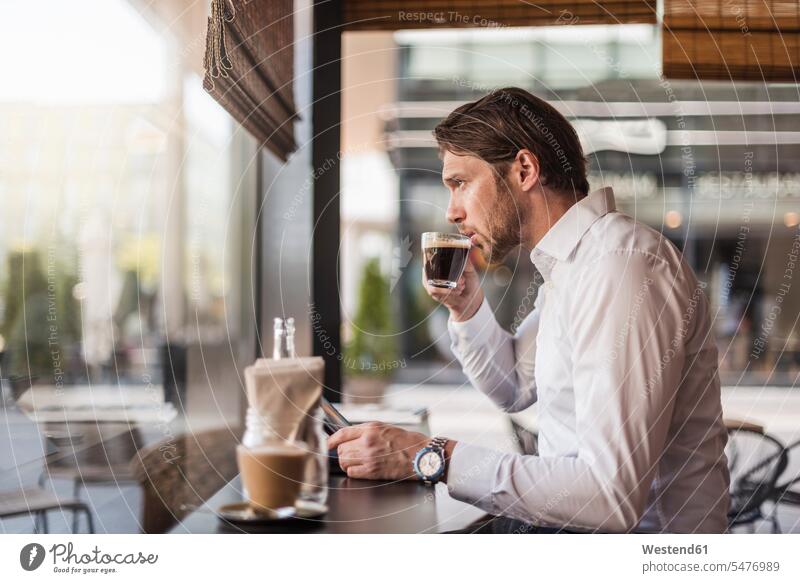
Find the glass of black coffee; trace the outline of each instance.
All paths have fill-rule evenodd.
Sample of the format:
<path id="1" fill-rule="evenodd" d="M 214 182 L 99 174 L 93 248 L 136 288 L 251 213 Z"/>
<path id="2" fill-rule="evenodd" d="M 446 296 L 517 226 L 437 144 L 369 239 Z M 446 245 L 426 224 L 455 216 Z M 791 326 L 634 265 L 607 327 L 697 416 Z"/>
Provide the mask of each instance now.
<path id="1" fill-rule="evenodd" d="M 422 246 L 424 258 L 424 268 L 425 278 L 429 286 L 451 289 L 455 288 L 466 266 L 471 245 L 469 237 L 457 234 L 434 232 L 427 232 L 422 234 Z"/>

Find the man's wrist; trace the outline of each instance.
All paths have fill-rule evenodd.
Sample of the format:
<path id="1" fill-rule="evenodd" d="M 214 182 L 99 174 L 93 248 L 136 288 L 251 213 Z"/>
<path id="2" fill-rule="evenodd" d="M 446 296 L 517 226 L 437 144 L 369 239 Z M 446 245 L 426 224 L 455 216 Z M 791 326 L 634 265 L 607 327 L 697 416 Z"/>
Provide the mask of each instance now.
<path id="1" fill-rule="evenodd" d="M 456 441 L 446 438 L 438 437 L 431 440 L 435 445 L 431 445 L 431 441 L 422 446 L 422 448 L 429 447 L 427 448 L 433 447 L 439 449 L 442 457 L 443 469 L 441 476 L 434 481 L 439 482 L 446 482 L 450 459 L 457 443 Z M 412 457 L 412 479 L 421 480 L 425 479 L 418 473 L 416 465 L 417 463 L 415 457 Z M 435 441 L 439 441 L 439 445 L 436 445 Z M 441 443 L 442 439 L 444 441 L 443 446 Z M 422 450 L 421 448 L 418 452 Z"/>
<path id="2" fill-rule="evenodd" d="M 442 482 L 447 482 L 449 471 L 450 461 L 457 443 L 455 440 L 448 439 L 445 444 L 443 453 L 444 457 L 444 472 L 441 479 Z"/>
<path id="3" fill-rule="evenodd" d="M 468 306 L 468 309 L 463 312 L 458 312 L 455 310 L 450 310 L 451 317 L 454 322 L 465 322 L 473 318 L 477 313 L 480 309 L 482 305 L 485 297 L 481 294 L 480 299 L 476 298 L 474 305 Z"/>

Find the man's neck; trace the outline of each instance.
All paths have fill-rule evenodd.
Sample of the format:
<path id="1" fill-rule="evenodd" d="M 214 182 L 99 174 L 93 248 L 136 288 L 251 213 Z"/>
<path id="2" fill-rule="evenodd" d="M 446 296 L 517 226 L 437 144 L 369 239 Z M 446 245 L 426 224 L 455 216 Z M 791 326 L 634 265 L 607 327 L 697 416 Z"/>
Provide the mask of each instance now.
<path id="1" fill-rule="evenodd" d="M 572 198 L 543 187 L 539 190 L 531 194 L 532 211 L 528 229 L 526 245 L 529 251 L 533 249 L 558 220 L 578 201 Z"/>

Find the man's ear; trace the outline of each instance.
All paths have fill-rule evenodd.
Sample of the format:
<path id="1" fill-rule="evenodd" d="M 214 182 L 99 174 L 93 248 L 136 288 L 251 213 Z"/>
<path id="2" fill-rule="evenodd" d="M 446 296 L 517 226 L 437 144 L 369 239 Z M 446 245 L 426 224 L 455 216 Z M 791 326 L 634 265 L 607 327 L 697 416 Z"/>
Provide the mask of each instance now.
<path id="1" fill-rule="evenodd" d="M 539 182 L 539 162 L 537 157 L 528 149 L 521 149 L 517 154 L 513 165 L 515 173 L 517 174 L 516 178 L 522 191 L 528 191 L 535 187 Z"/>

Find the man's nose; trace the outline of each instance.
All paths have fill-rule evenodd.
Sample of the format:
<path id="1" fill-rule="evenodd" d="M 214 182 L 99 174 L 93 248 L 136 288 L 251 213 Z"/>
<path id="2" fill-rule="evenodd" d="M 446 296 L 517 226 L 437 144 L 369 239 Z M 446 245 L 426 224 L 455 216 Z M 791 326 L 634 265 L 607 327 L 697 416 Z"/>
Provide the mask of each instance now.
<path id="1" fill-rule="evenodd" d="M 459 205 L 454 201 L 454 197 L 451 197 L 449 203 L 446 214 L 447 221 L 454 224 L 458 224 L 465 221 L 465 213 L 463 207 Z"/>

